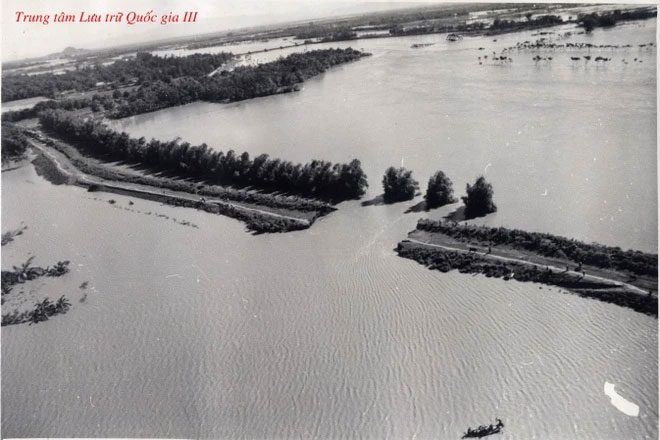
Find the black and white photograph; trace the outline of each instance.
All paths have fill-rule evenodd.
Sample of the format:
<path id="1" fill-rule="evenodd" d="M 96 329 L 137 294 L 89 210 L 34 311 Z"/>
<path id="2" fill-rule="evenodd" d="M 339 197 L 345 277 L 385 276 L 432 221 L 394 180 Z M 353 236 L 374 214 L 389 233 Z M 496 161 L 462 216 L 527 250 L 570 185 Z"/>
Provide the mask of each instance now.
<path id="1" fill-rule="evenodd" d="M 481 3 L 391 0 L 3 0 L 1 39 L 1 438 L 293 439 L 576 439 L 599 440 L 658 439 L 658 300 L 657 3 Z"/>

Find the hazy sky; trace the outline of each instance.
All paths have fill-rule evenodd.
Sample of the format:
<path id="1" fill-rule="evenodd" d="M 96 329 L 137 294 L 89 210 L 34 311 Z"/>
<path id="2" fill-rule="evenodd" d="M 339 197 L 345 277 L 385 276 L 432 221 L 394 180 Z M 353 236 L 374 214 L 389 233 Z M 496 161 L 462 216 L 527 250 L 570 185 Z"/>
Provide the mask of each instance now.
<path id="1" fill-rule="evenodd" d="M 6 61 L 43 55 L 59 51 L 68 46 L 79 48 L 95 48 L 172 37 L 287 21 L 399 8 L 424 3 L 432 3 L 432 0 L 366 0 L 358 1 L 336 0 L 185 0 L 1 0 L 2 26 L 2 60 Z M 193 24 L 176 23 L 167 25 L 141 23 L 130 26 L 125 23 L 53 23 L 53 15 L 63 12 L 77 15 L 76 21 L 82 12 L 104 14 L 122 11 L 143 14 L 152 9 L 159 17 L 170 12 L 181 15 L 186 11 L 198 11 L 198 21 Z M 28 14 L 50 15 L 49 24 L 16 22 L 18 10 Z"/>

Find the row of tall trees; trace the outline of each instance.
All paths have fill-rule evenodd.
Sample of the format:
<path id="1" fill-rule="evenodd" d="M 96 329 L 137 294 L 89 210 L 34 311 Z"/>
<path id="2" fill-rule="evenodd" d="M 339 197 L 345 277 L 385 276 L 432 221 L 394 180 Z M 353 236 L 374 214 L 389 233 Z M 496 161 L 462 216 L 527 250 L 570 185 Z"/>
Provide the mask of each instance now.
<path id="1" fill-rule="evenodd" d="M 384 199 L 385 203 L 391 203 L 413 199 L 419 187 L 418 182 L 412 177 L 412 171 L 404 168 L 389 167 L 385 172 L 382 182 L 384 193 Z M 461 197 L 465 207 L 465 217 L 476 217 L 495 212 L 497 208 L 493 201 L 493 189 L 491 184 L 486 181 L 484 177 L 480 176 L 473 185 L 466 184 L 466 196 Z M 437 171 L 429 179 L 425 195 L 427 210 L 456 202 L 453 193 L 453 182 L 441 171 Z"/>
<path id="2" fill-rule="evenodd" d="M 102 124 L 89 119 L 82 119 L 69 112 L 58 110 L 47 110 L 39 114 L 41 125 L 48 131 L 76 144 L 91 155 L 143 164 L 154 169 L 165 170 L 184 176 L 194 176 L 225 184 L 253 187 L 338 201 L 361 197 L 368 186 L 367 179 L 359 160 L 355 159 L 346 164 L 335 164 L 321 160 L 314 160 L 306 164 L 296 164 L 263 154 L 252 159 L 247 152 L 239 154 L 232 150 L 224 152 L 209 148 L 206 144 L 192 145 L 187 142 L 147 140 L 143 137 L 136 139 L 123 132 L 119 133 Z"/>

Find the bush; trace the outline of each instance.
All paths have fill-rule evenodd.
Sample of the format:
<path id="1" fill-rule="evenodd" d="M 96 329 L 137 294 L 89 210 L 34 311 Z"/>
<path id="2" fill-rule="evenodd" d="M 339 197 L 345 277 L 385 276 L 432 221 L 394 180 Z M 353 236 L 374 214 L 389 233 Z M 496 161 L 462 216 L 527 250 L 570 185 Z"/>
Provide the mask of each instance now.
<path id="1" fill-rule="evenodd" d="M 1 156 L 3 164 L 12 160 L 18 160 L 24 158 L 29 143 L 23 130 L 14 124 L 7 122 L 2 122 L 1 145 Z"/>
<path id="2" fill-rule="evenodd" d="M 398 168 L 391 167 L 386 170 L 383 179 L 384 199 L 386 203 L 390 203 L 413 199 L 419 186 L 418 182 L 412 178 L 412 171 L 406 169 L 402 167 Z"/>
<path id="3" fill-rule="evenodd" d="M 441 171 L 438 171 L 430 177 L 425 196 L 427 208 L 433 208 L 456 202 L 456 200 L 453 196 L 453 185 L 450 179 Z"/>

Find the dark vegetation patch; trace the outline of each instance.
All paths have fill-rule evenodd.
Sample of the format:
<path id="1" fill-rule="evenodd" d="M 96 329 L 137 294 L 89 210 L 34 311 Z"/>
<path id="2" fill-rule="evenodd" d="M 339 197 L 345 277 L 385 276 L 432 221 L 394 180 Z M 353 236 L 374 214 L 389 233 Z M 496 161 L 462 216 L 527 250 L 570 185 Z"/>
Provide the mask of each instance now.
<path id="1" fill-rule="evenodd" d="M 24 231 L 28 229 L 27 225 L 23 225 L 18 228 L 17 229 L 8 231 L 2 234 L 1 241 L 1 245 L 4 246 L 13 241 L 15 237 L 22 235 Z"/>
<path id="2" fill-rule="evenodd" d="M 35 257 L 33 256 L 19 266 L 13 266 L 13 270 L 9 271 L 2 270 L 1 275 L 2 304 L 5 300 L 4 296 L 10 294 L 15 286 L 42 277 L 59 277 L 64 275 L 69 272 L 69 261 L 58 261 L 55 265 L 44 268 L 30 265 Z M 32 310 L 20 312 L 18 310 L 8 313 L 2 313 L 2 326 L 24 323 L 24 322 L 37 323 L 48 320 L 52 316 L 65 313 L 69 310 L 71 303 L 62 295 L 54 304 L 50 298 L 46 298 L 42 301 L 35 304 Z"/>
<path id="3" fill-rule="evenodd" d="M 473 185 L 466 184 L 466 196 L 461 197 L 462 200 L 465 206 L 464 214 L 465 218 L 470 219 L 483 216 L 497 211 L 497 207 L 493 201 L 493 189 L 491 184 L 487 182 L 483 176 L 479 176 Z"/>
<path id="4" fill-rule="evenodd" d="M 73 182 L 72 177 L 61 171 L 53 161 L 48 158 L 43 154 L 38 154 L 32 162 L 35 168 L 37 174 L 55 185 L 59 185 L 71 183 Z"/>
<path id="5" fill-rule="evenodd" d="M 23 159 L 26 157 L 26 151 L 29 145 L 28 139 L 24 129 L 12 123 L 3 120 L 1 127 L 1 160 L 3 165 L 11 161 L 15 161 Z"/>
<path id="6" fill-rule="evenodd" d="M 369 54 L 349 49 L 327 49 L 293 54 L 275 61 L 255 66 L 240 66 L 231 71 L 225 70 L 211 76 L 209 74 L 222 66 L 231 58 L 232 54 L 196 54 L 183 57 L 161 57 L 146 53 L 138 53 L 134 59 L 120 60 L 106 66 L 98 65 L 93 68 L 85 68 L 59 75 L 49 73 L 41 75 L 3 75 L 2 101 L 35 96 L 44 96 L 57 99 L 38 103 L 32 108 L 2 114 L 2 121 L 16 121 L 37 116 L 39 112 L 48 109 L 76 110 L 88 107 L 93 113 L 102 112 L 112 118 L 120 118 L 203 100 L 213 102 L 230 102 L 298 90 L 298 85 L 311 77 L 319 74 L 336 65 L 356 60 Z M 59 96 L 62 91 L 89 91 L 88 96 L 75 98 Z"/>
<path id="7" fill-rule="evenodd" d="M 159 57 L 143 52 L 132 58 L 118 60 L 111 64 L 105 66 L 99 63 L 60 74 L 48 73 L 37 75 L 20 74 L 3 75 L 2 102 L 39 96 L 54 98 L 61 92 L 73 90 L 81 92 L 95 89 L 98 83 L 113 83 L 122 84 L 133 83 L 142 84 L 184 76 L 197 77 L 205 76 L 231 59 L 233 55 L 229 53 L 209 54 L 195 54 L 185 57 Z"/>
<path id="8" fill-rule="evenodd" d="M 402 167 L 398 168 L 390 167 L 385 171 L 382 182 L 384 192 L 383 195 L 383 199 L 385 203 L 394 203 L 413 199 L 419 187 L 418 183 L 412 176 L 412 171 Z"/>
<path id="9" fill-rule="evenodd" d="M 2 315 L 1 326 L 13 325 L 28 322 L 34 324 L 48 320 L 52 316 L 66 313 L 70 308 L 71 304 L 65 296 L 61 296 L 54 304 L 49 298 L 46 298 L 42 301 L 34 304 L 34 309 L 20 313 L 18 310 Z"/>
<path id="10" fill-rule="evenodd" d="M 58 261 L 53 267 L 49 266 L 45 268 L 30 265 L 34 259 L 34 255 L 19 266 L 14 266 L 12 271 L 1 270 L 1 288 L 3 296 L 11 292 L 14 286 L 43 276 L 54 277 L 59 277 L 69 272 L 69 261 Z"/>
<path id="11" fill-rule="evenodd" d="M 578 16 L 578 23 L 584 28 L 586 32 L 591 32 L 594 28 L 601 27 L 614 27 L 618 22 L 652 18 L 657 16 L 657 11 L 655 7 L 649 8 L 630 10 L 626 11 L 618 10 L 611 12 L 584 14 Z"/>
<path id="12" fill-rule="evenodd" d="M 115 99 L 115 108 L 110 113 L 111 118 L 121 118 L 200 100 L 215 102 L 230 102 L 294 91 L 297 85 L 309 78 L 324 72 L 333 66 L 360 59 L 368 54 L 349 48 L 347 49 L 326 49 L 293 54 L 275 61 L 254 66 L 240 66 L 231 71 L 225 71 L 210 77 L 205 75 L 197 77 L 183 76 L 169 81 L 161 78 L 144 84 L 137 90 Z"/>

